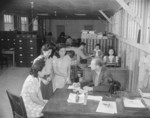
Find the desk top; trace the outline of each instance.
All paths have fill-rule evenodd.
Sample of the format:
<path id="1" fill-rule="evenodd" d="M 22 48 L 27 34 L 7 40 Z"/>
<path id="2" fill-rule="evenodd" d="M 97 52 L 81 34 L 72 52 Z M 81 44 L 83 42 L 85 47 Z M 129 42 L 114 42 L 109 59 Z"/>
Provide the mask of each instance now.
<path id="1" fill-rule="evenodd" d="M 121 117 L 139 117 L 143 118 L 144 116 L 146 118 L 150 117 L 150 111 L 148 110 L 143 111 L 135 110 L 125 110 L 123 107 L 122 102 L 120 98 L 114 98 L 112 97 L 111 99 L 109 98 L 110 101 L 112 101 L 116 100 L 117 106 L 117 111 L 118 113 L 113 115 L 111 114 L 101 113 L 97 113 L 96 110 L 99 102 L 97 101 L 87 100 L 87 105 L 79 104 L 68 103 L 67 100 L 70 92 L 72 92 L 72 90 L 64 89 L 57 89 L 53 96 L 52 96 L 48 102 L 45 106 L 43 110 L 44 115 L 62 115 L 71 116 L 69 115 L 76 116 L 85 116 L 96 117 L 103 116 L 114 117 L 112 116 Z M 101 92 L 101 94 L 97 92 L 92 92 L 88 94 L 97 95 L 104 95 L 104 93 L 102 94 Z M 105 97 L 104 100 L 106 99 Z"/>

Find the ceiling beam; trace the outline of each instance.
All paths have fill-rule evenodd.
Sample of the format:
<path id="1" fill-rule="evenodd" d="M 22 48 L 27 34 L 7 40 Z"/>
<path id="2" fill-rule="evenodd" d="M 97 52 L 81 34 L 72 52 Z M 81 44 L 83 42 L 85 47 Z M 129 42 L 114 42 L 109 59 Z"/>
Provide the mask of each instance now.
<path id="1" fill-rule="evenodd" d="M 142 26 L 142 21 L 139 17 L 138 18 L 135 14 L 125 2 L 124 0 L 116 0 L 123 8 L 130 16 L 131 14 L 131 18 L 132 16 L 134 20 L 141 26 Z"/>
<path id="2" fill-rule="evenodd" d="M 112 24 L 112 22 L 105 13 L 101 10 L 98 11 L 106 18 L 108 22 Z"/>

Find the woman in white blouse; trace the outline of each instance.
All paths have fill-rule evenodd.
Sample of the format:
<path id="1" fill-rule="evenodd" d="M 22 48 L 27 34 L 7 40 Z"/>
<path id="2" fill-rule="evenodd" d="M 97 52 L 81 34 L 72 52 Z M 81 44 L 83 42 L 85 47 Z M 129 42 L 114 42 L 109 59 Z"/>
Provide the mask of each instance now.
<path id="1" fill-rule="evenodd" d="M 70 83 L 70 73 L 71 59 L 68 54 L 67 56 L 66 54 L 66 50 L 64 46 L 60 45 L 60 46 L 56 48 L 55 56 L 53 56 L 53 65 L 54 73 L 53 84 L 53 88 L 54 92 L 57 88 L 62 88 L 64 87 L 66 83 Z"/>
<path id="2" fill-rule="evenodd" d="M 105 64 L 118 63 L 118 56 L 116 56 L 114 55 L 114 51 L 111 47 L 111 49 L 109 49 L 109 55 L 108 56 L 104 56 L 104 58 L 103 59 Z"/>

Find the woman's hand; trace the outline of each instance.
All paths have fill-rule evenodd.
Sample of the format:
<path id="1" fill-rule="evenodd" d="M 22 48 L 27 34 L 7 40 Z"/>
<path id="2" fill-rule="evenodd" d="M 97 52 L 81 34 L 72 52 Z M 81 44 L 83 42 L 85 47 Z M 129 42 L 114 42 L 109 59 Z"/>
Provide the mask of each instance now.
<path id="1" fill-rule="evenodd" d="M 47 79 L 47 80 L 49 83 L 52 79 L 50 75 Z"/>
<path id="2" fill-rule="evenodd" d="M 41 79 L 42 82 L 46 85 L 50 84 L 49 83 L 49 81 L 44 79 Z"/>
<path id="3" fill-rule="evenodd" d="M 69 78 L 66 82 L 67 84 L 71 84 L 71 82 Z"/>

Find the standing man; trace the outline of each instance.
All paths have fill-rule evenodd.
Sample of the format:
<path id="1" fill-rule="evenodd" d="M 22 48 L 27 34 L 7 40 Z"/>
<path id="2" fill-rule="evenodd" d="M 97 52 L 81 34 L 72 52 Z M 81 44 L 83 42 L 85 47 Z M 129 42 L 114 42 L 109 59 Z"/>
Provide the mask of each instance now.
<path id="1" fill-rule="evenodd" d="M 82 41 L 79 47 L 69 47 L 65 49 L 69 51 L 71 50 L 74 51 L 76 56 L 77 56 L 77 61 L 80 62 L 80 59 L 86 59 L 90 57 L 88 56 L 86 56 L 83 52 L 84 49 L 86 44 L 83 42 Z"/>
<path id="2" fill-rule="evenodd" d="M 103 62 L 101 58 L 96 58 L 92 59 L 90 67 L 91 67 L 92 72 L 91 76 L 91 80 L 86 81 L 86 80 L 81 83 L 81 87 L 85 90 L 90 91 L 109 91 L 110 85 L 111 82 L 113 81 L 111 73 L 108 72 L 106 68 L 107 67 L 103 67 Z"/>

